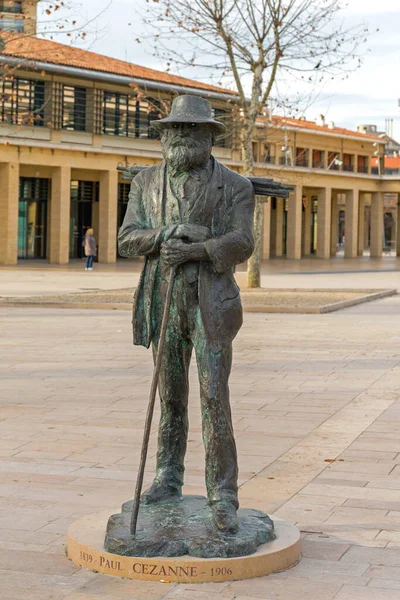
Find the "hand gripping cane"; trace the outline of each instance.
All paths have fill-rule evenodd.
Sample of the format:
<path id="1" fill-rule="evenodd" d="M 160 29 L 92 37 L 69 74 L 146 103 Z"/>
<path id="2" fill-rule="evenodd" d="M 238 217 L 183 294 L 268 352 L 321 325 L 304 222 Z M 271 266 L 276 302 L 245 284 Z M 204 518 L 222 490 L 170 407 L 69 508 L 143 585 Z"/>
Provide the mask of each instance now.
<path id="1" fill-rule="evenodd" d="M 164 308 L 156 359 L 154 369 L 149 401 L 146 418 L 143 440 L 140 463 L 133 504 L 130 530 L 132 535 L 136 534 L 137 524 L 143 480 L 147 456 L 149 440 L 156 396 L 157 391 L 165 341 L 171 303 L 173 289 L 177 267 L 176 265 L 171 268 L 170 276 L 165 303 Z"/>

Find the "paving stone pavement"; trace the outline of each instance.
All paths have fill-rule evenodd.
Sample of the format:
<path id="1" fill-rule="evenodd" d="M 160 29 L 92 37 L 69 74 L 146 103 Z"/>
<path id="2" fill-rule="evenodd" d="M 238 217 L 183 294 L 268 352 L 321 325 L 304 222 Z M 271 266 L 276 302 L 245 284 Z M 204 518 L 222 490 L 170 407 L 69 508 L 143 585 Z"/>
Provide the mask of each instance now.
<path id="1" fill-rule="evenodd" d="M 327 315 L 280 315 L 246 314 L 244 326 L 237 338 L 231 384 L 232 407 L 240 461 L 241 505 L 262 509 L 297 524 L 303 534 L 303 558 L 299 565 L 284 573 L 248 581 L 218 584 L 178 585 L 120 580 L 77 568 L 65 558 L 66 529 L 79 516 L 110 508 L 110 512 L 133 495 L 152 368 L 150 352 L 131 345 L 130 313 L 122 312 L 28 308 L 2 308 L 0 316 L 0 600 L 256 600 L 399 600 L 400 588 L 400 296 Z M 191 370 L 190 427 L 185 493 L 204 493 L 204 463 L 196 372 Z M 155 427 L 150 441 L 150 459 L 145 483 L 151 482 L 156 449 Z"/>

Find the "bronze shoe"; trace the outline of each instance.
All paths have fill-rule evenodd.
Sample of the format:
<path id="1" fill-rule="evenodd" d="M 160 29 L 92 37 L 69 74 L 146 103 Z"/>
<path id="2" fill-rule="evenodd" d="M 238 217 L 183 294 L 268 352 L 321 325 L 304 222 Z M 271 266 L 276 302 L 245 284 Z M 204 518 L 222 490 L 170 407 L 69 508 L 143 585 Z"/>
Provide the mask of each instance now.
<path id="1" fill-rule="evenodd" d="M 181 490 L 172 487 L 165 482 L 154 480 L 152 485 L 142 494 L 141 499 L 141 504 L 148 504 L 157 503 L 180 499 L 182 496 Z"/>
<path id="2" fill-rule="evenodd" d="M 239 522 L 235 505 L 231 502 L 225 501 L 221 501 L 212 505 L 213 518 L 215 526 L 221 531 L 229 533 L 236 533 L 239 528 Z"/>

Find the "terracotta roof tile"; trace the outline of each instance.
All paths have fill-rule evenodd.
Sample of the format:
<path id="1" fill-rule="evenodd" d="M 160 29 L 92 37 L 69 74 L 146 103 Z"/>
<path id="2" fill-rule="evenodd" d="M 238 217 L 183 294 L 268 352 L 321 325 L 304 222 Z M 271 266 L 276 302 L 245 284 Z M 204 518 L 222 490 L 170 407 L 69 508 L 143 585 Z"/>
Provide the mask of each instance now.
<path id="1" fill-rule="evenodd" d="M 20 58 L 29 61 L 39 61 L 47 63 L 69 66 L 141 79 L 161 82 L 230 94 L 236 94 L 236 92 L 178 76 L 133 64 L 127 62 L 52 41 L 34 37 L 22 36 L 15 37 L 11 34 L 2 33 L 2 37 L 6 39 L 6 46 L 2 54 Z M 312 121 L 276 116 L 272 116 L 272 124 L 281 127 L 285 126 L 330 133 L 355 136 L 361 139 L 375 139 L 383 141 L 380 137 L 339 127 L 321 126 Z M 264 122 L 269 121 L 267 118 L 261 117 L 257 120 Z"/>
<path id="2" fill-rule="evenodd" d="M 322 126 L 312 121 L 301 119 L 290 118 L 277 116 L 272 116 L 272 124 L 281 127 L 287 126 L 288 127 L 293 127 L 301 129 L 318 131 L 322 132 L 331 133 L 342 135 L 350 135 L 354 137 L 358 137 L 361 139 L 376 139 L 385 142 L 378 136 L 376 136 L 335 126 L 331 127 L 327 124 Z M 265 117 L 262 121 L 268 121 Z"/>
<path id="3" fill-rule="evenodd" d="M 48 63 L 81 68 L 148 80 L 156 81 L 178 85 L 231 94 L 235 92 L 204 83 L 133 64 L 127 62 L 52 41 L 26 36 L 20 36 L 15 37 L 11 34 L 1 34 L 6 41 L 6 46 L 2 54 L 20 58 L 30 61 L 40 61 Z"/>

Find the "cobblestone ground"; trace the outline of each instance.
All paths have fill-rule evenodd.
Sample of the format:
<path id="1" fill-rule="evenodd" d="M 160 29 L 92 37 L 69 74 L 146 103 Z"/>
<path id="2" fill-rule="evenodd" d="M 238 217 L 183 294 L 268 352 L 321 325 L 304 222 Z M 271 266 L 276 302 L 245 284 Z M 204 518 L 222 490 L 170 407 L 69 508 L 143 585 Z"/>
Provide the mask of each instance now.
<path id="1" fill-rule="evenodd" d="M 116 507 L 132 496 L 152 369 L 150 353 L 131 345 L 130 313 L 30 308 L 3 308 L 0 317 L 0 600 L 157 600 L 162 599 L 235 600 L 399 600 L 400 587 L 400 297 L 393 298 L 322 316 L 246 314 L 243 328 L 235 344 L 235 358 L 231 389 L 233 413 L 241 468 L 241 505 L 262 509 L 297 524 L 303 533 L 303 558 L 299 565 L 287 572 L 265 578 L 224 584 L 178 585 L 120 580 L 76 568 L 64 555 L 67 525 L 82 515 Z M 196 374 L 193 369 L 186 493 L 204 493 L 202 448 Z M 147 483 L 151 480 L 156 446 L 156 434 L 152 435 Z"/>

